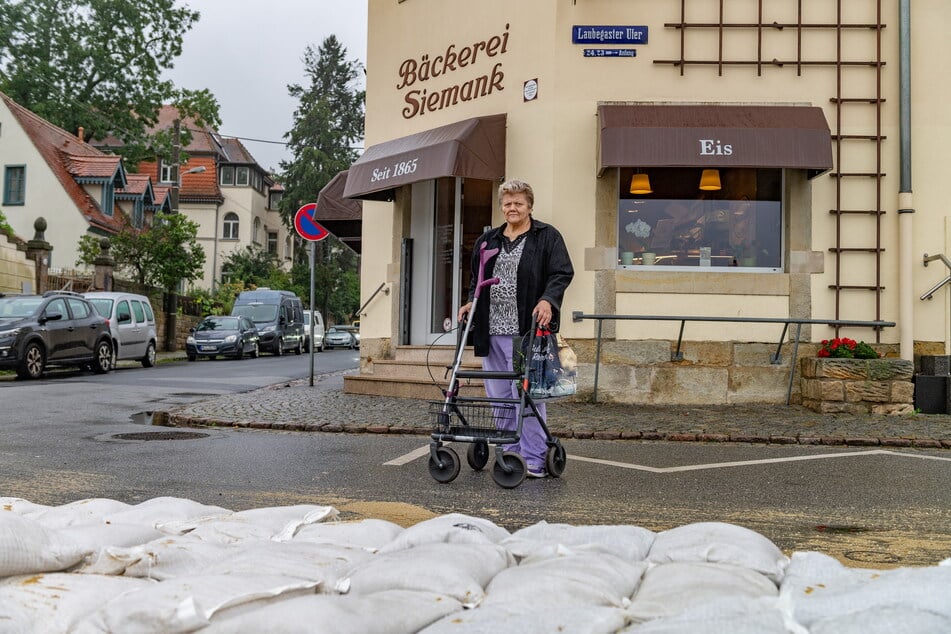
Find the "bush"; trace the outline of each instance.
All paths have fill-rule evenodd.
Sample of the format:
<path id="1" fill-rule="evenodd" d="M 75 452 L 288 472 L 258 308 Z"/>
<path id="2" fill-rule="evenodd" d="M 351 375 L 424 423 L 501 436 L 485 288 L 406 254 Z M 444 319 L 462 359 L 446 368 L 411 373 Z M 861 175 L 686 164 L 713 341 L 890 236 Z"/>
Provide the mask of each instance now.
<path id="1" fill-rule="evenodd" d="M 822 340 L 821 347 L 817 354 L 818 357 L 829 358 L 849 358 L 868 359 L 879 358 L 879 354 L 868 344 L 863 341 L 859 342 L 848 338 L 835 338 L 831 340 Z"/>

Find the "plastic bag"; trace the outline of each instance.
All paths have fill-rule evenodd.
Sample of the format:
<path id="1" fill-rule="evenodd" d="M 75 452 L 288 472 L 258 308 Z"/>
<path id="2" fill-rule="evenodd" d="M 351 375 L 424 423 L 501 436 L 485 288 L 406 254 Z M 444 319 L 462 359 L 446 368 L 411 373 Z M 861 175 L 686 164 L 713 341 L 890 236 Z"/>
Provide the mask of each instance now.
<path id="1" fill-rule="evenodd" d="M 535 337 L 523 336 L 521 348 L 523 357 L 528 364 L 529 394 L 533 399 L 542 399 L 574 395 L 576 391 L 575 371 L 566 370 L 560 358 L 558 340 L 557 336 L 548 329 L 539 327 L 535 331 Z"/>

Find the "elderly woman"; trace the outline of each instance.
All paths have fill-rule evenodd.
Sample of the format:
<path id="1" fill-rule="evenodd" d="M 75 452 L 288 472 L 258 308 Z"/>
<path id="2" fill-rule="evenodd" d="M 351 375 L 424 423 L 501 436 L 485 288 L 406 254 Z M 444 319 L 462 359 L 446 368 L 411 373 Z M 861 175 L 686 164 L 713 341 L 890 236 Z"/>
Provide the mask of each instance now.
<path id="1" fill-rule="evenodd" d="M 470 312 L 478 273 L 480 244 L 485 243 L 488 249 L 498 248 L 500 252 L 486 263 L 485 277 L 499 277 L 499 283 L 489 287 L 489 301 L 480 301 L 472 318 L 472 330 L 475 355 L 483 358 L 483 369 L 490 371 L 512 371 L 513 337 L 529 333 L 533 314 L 538 325 L 556 330 L 564 293 L 573 277 L 573 269 L 563 237 L 554 227 L 532 217 L 534 194 L 530 184 L 517 180 L 510 180 L 499 186 L 499 202 L 506 223 L 486 232 L 475 241 L 472 262 L 472 287 L 469 294 L 469 302 L 460 308 L 458 316 L 459 321 Z M 505 448 L 519 453 L 525 457 L 529 477 L 546 477 L 546 435 L 533 417 L 525 417 L 519 443 Z M 518 398 L 517 387 L 513 381 L 505 379 L 485 379 L 486 396 L 490 398 Z M 501 429 L 516 429 L 514 413 L 500 424 Z M 545 403 L 537 403 L 539 415 L 546 420 Z"/>

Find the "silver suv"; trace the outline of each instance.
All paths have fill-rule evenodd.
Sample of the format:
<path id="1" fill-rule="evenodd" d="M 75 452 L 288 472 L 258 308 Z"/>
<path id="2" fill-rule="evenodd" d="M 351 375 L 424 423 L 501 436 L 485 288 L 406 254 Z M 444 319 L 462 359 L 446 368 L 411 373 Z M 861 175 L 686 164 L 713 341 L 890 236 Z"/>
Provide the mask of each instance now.
<path id="1" fill-rule="evenodd" d="M 149 300 L 146 296 L 131 293 L 94 291 L 85 293 L 84 297 L 93 305 L 98 313 L 109 320 L 114 352 L 113 365 L 119 360 L 137 360 L 146 368 L 155 366 L 157 341 L 156 332 L 156 319 Z"/>

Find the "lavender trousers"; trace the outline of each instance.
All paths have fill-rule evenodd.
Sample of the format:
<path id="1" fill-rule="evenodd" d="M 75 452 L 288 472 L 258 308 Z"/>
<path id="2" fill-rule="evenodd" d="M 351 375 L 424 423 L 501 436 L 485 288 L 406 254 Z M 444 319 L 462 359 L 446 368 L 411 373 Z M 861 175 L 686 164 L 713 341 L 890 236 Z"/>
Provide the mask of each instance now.
<path id="1" fill-rule="evenodd" d="M 519 442 L 505 447 L 507 451 L 518 452 L 525 458 L 528 468 L 534 471 L 545 468 L 547 451 L 546 434 L 532 412 L 531 407 L 527 407 L 523 417 L 523 426 Z M 483 369 L 489 371 L 511 371 L 513 367 L 512 361 L 513 351 L 513 336 L 494 336 L 490 337 L 490 348 L 489 355 L 483 358 Z M 519 398 L 516 382 L 510 379 L 484 379 L 487 398 Z M 514 430 L 518 427 L 514 408 L 506 410 L 497 423 L 498 429 Z M 547 422 L 546 405 L 542 402 L 535 402 L 541 419 Z"/>

